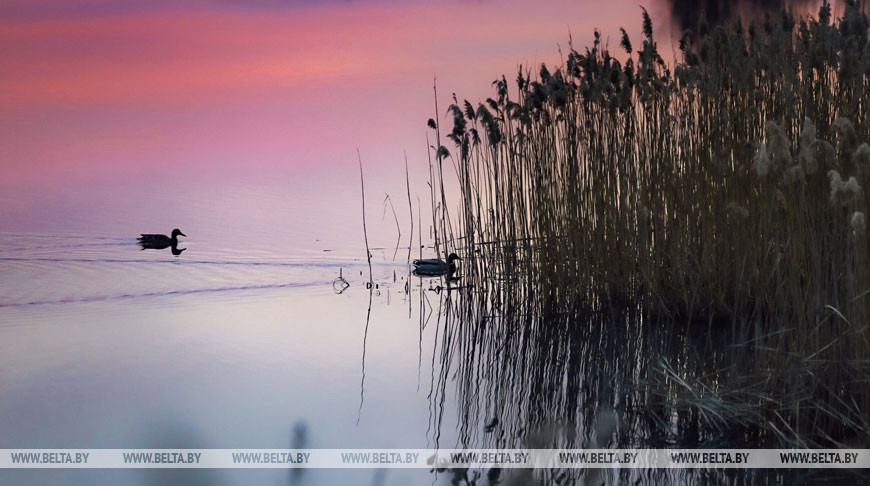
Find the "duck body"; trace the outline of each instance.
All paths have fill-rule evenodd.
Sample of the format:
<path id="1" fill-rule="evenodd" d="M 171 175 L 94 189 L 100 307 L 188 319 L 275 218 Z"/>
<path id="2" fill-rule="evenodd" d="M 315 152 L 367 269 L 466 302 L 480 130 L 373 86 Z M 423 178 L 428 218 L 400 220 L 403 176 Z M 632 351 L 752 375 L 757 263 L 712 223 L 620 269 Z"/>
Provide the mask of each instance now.
<path id="1" fill-rule="evenodd" d="M 178 229 L 174 229 L 171 234 L 171 236 L 160 234 L 141 234 L 139 238 L 137 238 L 138 243 L 142 246 L 142 249 L 163 249 L 171 247 L 173 248 L 177 248 L 178 242 L 178 236 L 187 236 Z"/>
<path id="2" fill-rule="evenodd" d="M 446 262 L 440 259 L 424 259 L 414 260 L 412 263 L 415 267 L 414 273 L 421 276 L 435 276 L 452 275 L 456 270 L 456 260 L 462 260 L 459 256 L 454 253 L 450 253 Z"/>

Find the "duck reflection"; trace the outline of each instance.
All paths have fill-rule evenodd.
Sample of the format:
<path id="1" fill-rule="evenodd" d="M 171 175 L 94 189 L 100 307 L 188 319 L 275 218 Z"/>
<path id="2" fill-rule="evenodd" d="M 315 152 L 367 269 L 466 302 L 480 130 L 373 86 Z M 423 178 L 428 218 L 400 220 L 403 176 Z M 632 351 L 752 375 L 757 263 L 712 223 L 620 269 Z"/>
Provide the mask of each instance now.
<path id="1" fill-rule="evenodd" d="M 137 241 L 143 250 L 148 249 L 162 250 L 163 249 L 170 248 L 173 255 L 178 257 L 187 248 L 178 248 L 178 236 L 187 236 L 177 228 L 171 232 L 171 236 L 167 236 L 162 234 L 141 234 Z"/>

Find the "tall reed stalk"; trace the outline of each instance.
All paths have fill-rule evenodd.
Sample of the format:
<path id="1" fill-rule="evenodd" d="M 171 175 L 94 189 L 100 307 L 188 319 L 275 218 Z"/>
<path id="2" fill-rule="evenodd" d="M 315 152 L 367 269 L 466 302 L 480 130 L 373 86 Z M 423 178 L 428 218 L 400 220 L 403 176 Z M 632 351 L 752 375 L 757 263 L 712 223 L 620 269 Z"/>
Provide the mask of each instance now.
<path id="1" fill-rule="evenodd" d="M 649 16 L 643 11 L 643 39 L 637 51 L 623 29 L 620 56 L 610 55 L 596 31 L 593 46 L 580 52 L 572 47 L 562 67 L 519 70 L 513 87 L 504 76 L 494 82 L 495 94 L 479 105 L 456 99 L 446 112 L 454 125 L 448 137 L 453 147 L 433 146 L 440 174 L 442 161 L 450 159 L 456 168 L 459 197 L 453 218 L 446 217 L 442 175 L 436 229 L 444 245 L 460 246 L 467 256 L 462 277 L 476 288 L 463 310 L 471 326 L 484 326 L 495 315 L 508 316 L 518 332 L 549 316 L 636 314 L 645 325 L 703 329 L 728 339 L 708 345 L 747 343 L 751 365 L 733 365 L 732 380 L 748 380 L 742 390 L 770 394 L 775 407 L 757 412 L 780 425 L 784 437 L 812 437 L 818 443 L 833 443 L 869 426 L 864 416 L 870 408 L 870 329 L 870 274 L 866 220 L 870 171 L 870 100 L 870 20 L 851 0 L 841 19 L 832 19 L 830 4 L 824 1 L 816 17 L 798 18 L 786 11 L 757 23 L 710 27 L 702 24 L 681 38 L 679 58 L 671 68 L 659 53 Z"/>

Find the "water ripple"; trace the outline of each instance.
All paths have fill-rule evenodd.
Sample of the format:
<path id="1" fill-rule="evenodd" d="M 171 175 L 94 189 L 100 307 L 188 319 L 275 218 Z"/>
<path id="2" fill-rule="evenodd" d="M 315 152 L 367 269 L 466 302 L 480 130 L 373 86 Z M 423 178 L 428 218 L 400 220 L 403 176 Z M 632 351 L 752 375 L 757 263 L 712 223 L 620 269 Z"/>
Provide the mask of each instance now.
<path id="1" fill-rule="evenodd" d="M 168 296 L 175 296 L 243 291 L 291 288 L 300 288 L 320 286 L 328 286 L 330 281 L 314 281 L 310 282 L 297 282 L 278 284 L 250 285 L 222 287 L 216 288 L 186 289 L 148 292 L 133 294 L 86 296 L 55 300 L 43 300 L 24 302 L 0 303 L 0 308 L 9 308 L 48 305 L 55 305 L 75 303 L 82 303 L 145 298 Z"/>

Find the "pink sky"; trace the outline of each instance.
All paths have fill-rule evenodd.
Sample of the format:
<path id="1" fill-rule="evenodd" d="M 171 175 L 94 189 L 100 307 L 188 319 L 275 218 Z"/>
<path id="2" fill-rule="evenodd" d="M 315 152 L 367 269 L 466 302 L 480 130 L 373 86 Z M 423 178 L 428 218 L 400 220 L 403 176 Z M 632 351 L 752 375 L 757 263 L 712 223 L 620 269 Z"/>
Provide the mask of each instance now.
<path id="1" fill-rule="evenodd" d="M 176 174 L 208 170 L 227 173 L 353 167 L 357 146 L 369 163 L 401 164 L 402 151 L 407 149 L 413 163 L 425 160 L 426 119 L 433 115 L 431 83 L 436 74 L 445 106 L 451 92 L 476 100 L 489 95 L 491 81 L 505 71 L 511 78 L 518 63 L 558 62 L 557 45 L 567 45 L 569 27 L 579 48 L 589 42 L 593 27 L 600 27 L 615 48 L 621 24 L 635 33 L 640 23 L 639 1 L 586 2 L 581 0 L 545 0 L 533 2 L 445 1 L 428 2 L 342 1 L 333 2 L 200 0 L 178 9 L 172 2 L 32 0 L 7 0 L 0 9 L 0 154 L 5 184 L 44 185 L 59 180 L 127 177 L 171 170 Z"/>

